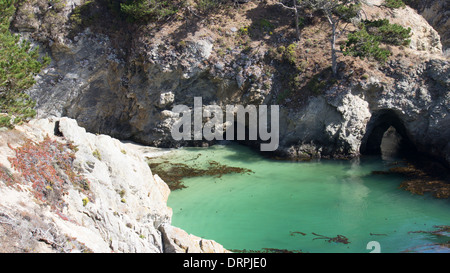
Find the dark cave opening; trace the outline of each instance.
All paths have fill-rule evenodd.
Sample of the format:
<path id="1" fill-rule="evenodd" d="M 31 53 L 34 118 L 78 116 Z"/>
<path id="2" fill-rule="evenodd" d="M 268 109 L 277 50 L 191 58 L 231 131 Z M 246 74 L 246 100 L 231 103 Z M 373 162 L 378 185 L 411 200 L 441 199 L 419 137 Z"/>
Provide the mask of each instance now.
<path id="1" fill-rule="evenodd" d="M 367 126 L 366 133 L 362 141 L 360 152 L 364 155 L 380 155 L 386 158 L 393 158 L 407 156 L 417 153 L 415 146 L 410 139 L 408 132 L 402 121 L 393 110 L 380 110 L 373 115 Z"/>

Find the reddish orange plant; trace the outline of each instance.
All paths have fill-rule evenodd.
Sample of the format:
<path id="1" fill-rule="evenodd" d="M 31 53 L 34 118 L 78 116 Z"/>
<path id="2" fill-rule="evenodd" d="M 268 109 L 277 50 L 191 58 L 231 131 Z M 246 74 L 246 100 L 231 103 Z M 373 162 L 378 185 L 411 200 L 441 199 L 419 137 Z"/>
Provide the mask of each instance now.
<path id="1" fill-rule="evenodd" d="M 75 187 L 84 192 L 93 199 L 89 191 L 89 181 L 82 176 L 73 171 L 73 164 L 75 157 L 75 150 L 77 148 L 70 143 L 64 144 L 46 137 L 42 142 L 36 143 L 29 141 L 22 146 L 17 148 L 9 147 L 16 152 L 15 157 L 8 158 L 15 170 L 21 173 L 22 182 L 31 184 L 36 198 L 58 210 L 61 211 L 64 206 L 64 202 L 63 197 L 67 190 L 68 183 L 72 183 Z"/>

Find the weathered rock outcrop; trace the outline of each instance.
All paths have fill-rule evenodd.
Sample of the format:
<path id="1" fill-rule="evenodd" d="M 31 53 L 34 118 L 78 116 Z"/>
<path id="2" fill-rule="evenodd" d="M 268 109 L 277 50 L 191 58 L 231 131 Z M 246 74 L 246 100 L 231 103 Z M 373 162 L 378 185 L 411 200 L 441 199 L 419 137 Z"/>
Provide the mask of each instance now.
<path id="1" fill-rule="evenodd" d="M 166 204 L 170 192 L 169 188 L 157 175 L 153 175 L 141 152 L 131 144 L 125 144 L 108 136 L 88 133 L 71 118 L 34 120 L 13 130 L 0 133 L 0 164 L 14 174 L 7 158 L 15 155 L 10 147 L 20 146 L 27 141 L 40 142 L 47 136 L 64 143 L 71 142 L 77 147 L 75 155 L 74 168 L 79 174 L 90 181 L 90 191 L 93 197 L 86 201 L 86 195 L 68 183 L 66 193 L 63 198 L 65 203 L 62 212 L 58 212 L 33 198 L 31 185 L 22 184 L 17 187 L 6 186 L 3 180 L 0 184 L 2 199 L 0 206 L 0 228 L 10 235 L 11 243 L 0 240 L 3 251 L 12 252 L 34 251 L 43 252 L 66 252 L 81 251 L 104 252 L 148 252 L 152 253 L 171 252 L 227 252 L 222 246 L 213 241 L 202 239 L 171 226 L 172 211 Z M 34 234 L 34 236 L 24 237 L 15 233 Z"/>
<path id="2" fill-rule="evenodd" d="M 432 22 L 430 26 L 427 22 L 428 19 L 415 12 L 411 7 L 407 6 L 401 8 L 391 9 L 384 7 L 384 0 L 369 0 L 365 2 L 371 7 L 369 8 L 365 8 L 365 16 L 370 20 L 376 20 L 382 18 L 388 19 L 391 23 L 395 23 L 407 28 L 411 28 L 412 32 L 410 38 L 411 42 L 409 47 L 414 50 L 421 51 L 425 54 L 434 53 L 442 53 L 441 37 L 436 29 L 432 27 L 436 26 L 440 28 L 443 27 L 443 22 L 434 24 Z M 434 15 L 440 14 L 436 9 Z M 437 16 L 433 19 L 439 18 Z"/>
<path id="3" fill-rule="evenodd" d="M 450 5 L 449 1 L 441 0 L 438 1 L 434 0 L 414 0 L 412 1 L 408 1 L 409 5 L 418 10 L 419 14 L 423 16 L 430 24 L 440 35 L 444 53 L 448 58 L 450 55 Z"/>
<path id="4" fill-rule="evenodd" d="M 329 90 L 325 96 L 312 98 L 306 108 L 296 111 L 286 112 L 282 120 L 286 121 L 285 129 L 282 140 L 283 147 L 288 147 L 285 151 L 290 157 L 300 157 L 340 155 L 356 155 L 362 153 L 369 152 L 371 144 L 380 147 L 382 135 L 391 125 L 413 144 L 418 151 L 429 155 L 433 155 L 449 162 L 450 145 L 448 141 L 450 121 L 449 117 L 450 93 L 449 63 L 444 60 L 431 60 L 427 62 L 414 64 L 406 62 L 393 61 L 386 73 L 389 77 L 380 74 L 371 76 L 366 81 L 362 81 L 354 85 Z M 368 141 L 376 131 L 378 127 L 384 128 L 375 143 Z M 301 138 L 301 142 L 290 146 L 294 142 Z"/>

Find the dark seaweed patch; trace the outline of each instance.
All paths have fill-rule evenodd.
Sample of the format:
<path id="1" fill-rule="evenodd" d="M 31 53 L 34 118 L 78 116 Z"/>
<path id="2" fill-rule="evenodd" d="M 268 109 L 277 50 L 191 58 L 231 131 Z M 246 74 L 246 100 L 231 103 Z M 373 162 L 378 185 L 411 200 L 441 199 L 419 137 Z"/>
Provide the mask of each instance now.
<path id="1" fill-rule="evenodd" d="M 186 164 L 182 163 L 176 163 L 170 162 L 166 160 L 162 162 L 150 162 L 149 165 L 153 173 L 158 174 L 168 185 L 171 190 L 174 190 L 186 188 L 181 179 L 188 178 L 204 176 L 211 176 L 216 178 L 220 178 L 224 175 L 228 174 L 237 173 L 243 174 L 244 173 L 252 173 L 253 171 L 249 169 L 237 167 L 228 166 L 220 163 L 216 161 L 208 161 L 207 168 L 202 168 L 196 165 L 190 166 Z"/>
<path id="2" fill-rule="evenodd" d="M 440 168 L 424 168 L 410 163 L 405 166 L 399 166 L 391 168 L 387 171 L 373 171 L 372 174 L 375 175 L 382 175 L 397 174 L 401 175 L 406 178 L 399 187 L 414 194 L 423 195 L 427 192 L 432 194 L 434 197 L 443 199 L 450 198 L 450 187 L 449 178 L 441 175 L 447 171 Z"/>
<path id="3" fill-rule="evenodd" d="M 346 237 L 342 235 L 338 235 L 335 237 L 330 237 L 322 235 L 315 233 L 311 233 L 314 235 L 319 237 L 313 239 L 313 240 L 320 239 L 324 239 L 331 243 L 332 242 L 338 243 L 349 244 L 350 243 L 347 237 Z"/>

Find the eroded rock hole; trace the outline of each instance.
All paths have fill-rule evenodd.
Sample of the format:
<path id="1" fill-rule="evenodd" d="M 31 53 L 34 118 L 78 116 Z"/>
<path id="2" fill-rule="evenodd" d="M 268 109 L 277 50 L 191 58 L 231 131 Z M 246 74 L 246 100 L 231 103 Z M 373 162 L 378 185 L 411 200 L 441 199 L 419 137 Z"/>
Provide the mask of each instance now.
<path id="1" fill-rule="evenodd" d="M 407 156 L 416 153 L 415 147 L 409 137 L 408 132 L 402 121 L 394 111 L 390 110 L 385 110 L 374 114 L 368 124 L 365 137 L 364 138 L 361 147 L 361 154 L 368 155 L 381 155 L 384 159 L 393 158 L 397 158 Z"/>

